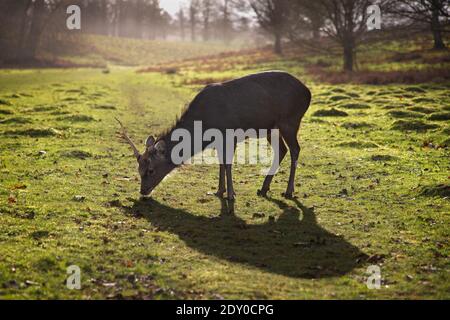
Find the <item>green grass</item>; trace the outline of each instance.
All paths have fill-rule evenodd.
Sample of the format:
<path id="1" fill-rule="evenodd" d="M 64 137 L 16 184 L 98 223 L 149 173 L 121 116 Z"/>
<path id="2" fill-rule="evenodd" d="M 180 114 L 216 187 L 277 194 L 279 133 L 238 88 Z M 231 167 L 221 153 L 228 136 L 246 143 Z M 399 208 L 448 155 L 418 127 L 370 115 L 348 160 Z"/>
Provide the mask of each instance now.
<path id="1" fill-rule="evenodd" d="M 410 89 L 416 86 L 392 85 L 388 86 L 324 85 L 305 79 L 301 66 L 292 61 L 277 60 L 260 64 L 232 65 L 234 69 L 212 72 L 181 68 L 176 74 L 138 73 L 126 68 L 112 68 L 109 74 L 89 69 L 0 71 L 0 259 L 0 298 L 156 298 L 225 298 L 264 299 L 343 298 L 347 299 L 384 298 L 450 298 L 448 254 L 450 200 L 448 196 L 450 150 L 439 145 L 448 138 L 449 128 L 440 116 L 450 103 L 449 84 L 429 85 L 419 94 Z M 237 198 L 234 216 L 226 214 L 227 204 L 210 195 L 217 185 L 218 167 L 205 165 L 192 165 L 179 168 L 156 189 L 151 200 L 139 200 L 139 182 L 136 164 L 128 147 L 116 138 L 116 115 L 127 125 L 130 135 L 142 146 L 147 135 L 163 132 L 202 85 L 185 85 L 189 79 L 219 79 L 237 76 L 264 69 L 285 69 L 304 79 L 313 92 L 313 102 L 303 122 L 299 135 L 302 148 L 296 184 L 296 200 L 286 200 L 280 196 L 286 186 L 289 171 L 287 158 L 274 180 L 269 200 L 255 196 L 263 181 L 260 165 L 235 165 L 234 175 Z M 428 108 L 436 111 L 419 118 L 398 118 L 389 111 L 419 112 L 405 109 L 417 105 L 413 100 L 417 95 L 430 100 Z M 66 268 L 74 263 L 82 269 L 82 290 L 68 290 L 65 286 Z M 380 265 L 383 282 L 380 290 L 370 290 L 366 287 L 367 267 L 372 264 Z M 336 110 L 325 117 L 313 116 L 319 110 Z M 382 97 L 374 100 L 375 92 Z"/>
<path id="2" fill-rule="evenodd" d="M 221 42 L 204 42 L 200 41 L 193 43 L 189 41 L 177 41 L 145 40 L 94 35 L 74 35 L 76 36 L 67 37 L 60 39 L 58 43 L 53 45 L 50 53 L 44 47 L 41 51 L 40 56 L 50 60 L 56 56 L 59 58 L 69 62 L 81 65 L 92 65 L 105 66 L 109 64 L 118 65 L 134 66 L 141 65 L 150 65 L 204 56 L 221 53 L 228 51 L 237 50 L 243 47 L 239 44 L 225 44 Z M 55 52 L 55 45 L 57 46 L 57 51 Z"/>

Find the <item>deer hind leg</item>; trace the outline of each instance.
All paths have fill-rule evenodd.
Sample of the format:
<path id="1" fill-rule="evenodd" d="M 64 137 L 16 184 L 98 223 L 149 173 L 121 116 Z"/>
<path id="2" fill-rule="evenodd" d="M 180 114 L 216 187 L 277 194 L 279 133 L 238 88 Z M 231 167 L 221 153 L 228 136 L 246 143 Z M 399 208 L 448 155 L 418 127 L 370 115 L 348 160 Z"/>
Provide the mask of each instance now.
<path id="1" fill-rule="evenodd" d="M 278 139 L 278 150 L 274 149 L 276 148 L 273 144 L 271 140 L 272 136 L 270 131 L 266 140 L 271 144 L 274 151 L 274 157 L 272 165 L 269 171 L 264 180 L 261 190 L 258 190 L 257 195 L 265 197 L 270 189 L 270 186 L 273 179 L 275 173 L 278 169 L 285 156 L 287 152 L 287 148 L 283 140 L 279 134 L 276 135 L 276 139 Z"/>
<path id="2" fill-rule="evenodd" d="M 214 194 L 217 196 L 221 198 L 223 198 L 223 196 L 226 190 L 225 185 L 225 165 L 220 163 L 219 174 L 219 178 L 218 191 Z"/>
<path id="3" fill-rule="evenodd" d="M 294 126 L 286 126 L 283 128 L 280 127 L 281 134 L 289 149 L 291 157 L 291 163 L 289 179 L 286 191 L 283 196 L 287 198 L 292 198 L 294 191 L 294 186 L 296 170 L 300 151 L 300 147 L 297 138 L 297 134 L 299 125 Z"/>
<path id="4" fill-rule="evenodd" d="M 235 195 L 232 178 L 232 166 L 231 164 L 227 164 L 225 165 L 227 188 L 227 199 L 232 201 L 235 200 Z"/>
<path id="5" fill-rule="evenodd" d="M 237 142 L 234 138 L 232 141 L 227 141 L 225 140 L 224 160 L 224 165 L 226 178 L 227 194 L 227 199 L 230 201 L 234 201 L 235 197 L 235 194 L 233 185 L 232 174 L 232 165 Z M 233 143 L 233 145 L 228 145 L 228 143 Z"/>

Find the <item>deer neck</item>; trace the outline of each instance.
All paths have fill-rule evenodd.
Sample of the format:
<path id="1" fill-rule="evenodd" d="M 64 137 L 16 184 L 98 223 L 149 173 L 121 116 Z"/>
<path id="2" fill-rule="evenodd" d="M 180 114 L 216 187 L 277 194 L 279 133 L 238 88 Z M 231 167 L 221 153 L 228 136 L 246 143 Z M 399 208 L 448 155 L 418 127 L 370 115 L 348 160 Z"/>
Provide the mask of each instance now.
<path id="1" fill-rule="evenodd" d="M 192 121 L 181 119 L 170 130 L 160 138 L 165 141 L 167 148 L 167 153 L 168 157 L 172 160 L 172 152 L 175 152 L 175 154 L 181 149 L 183 149 L 182 157 L 184 162 L 191 158 L 196 154 L 201 152 L 207 147 L 208 143 L 203 141 L 203 129 L 199 121 Z"/>

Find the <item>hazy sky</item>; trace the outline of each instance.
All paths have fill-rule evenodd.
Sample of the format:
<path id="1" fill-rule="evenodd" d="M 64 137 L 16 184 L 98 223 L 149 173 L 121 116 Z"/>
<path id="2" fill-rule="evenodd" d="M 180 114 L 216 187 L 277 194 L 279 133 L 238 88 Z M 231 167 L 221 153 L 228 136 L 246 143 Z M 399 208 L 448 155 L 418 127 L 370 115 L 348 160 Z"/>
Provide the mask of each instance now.
<path id="1" fill-rule="evenodd" d="M 181 4 L 185 5 L 186 3 L 187 5 L 188 0 L 160 0 L 160 4 L 163 9 L 164 9 L 173 16 L 176 14 L 179 9 Z"/>

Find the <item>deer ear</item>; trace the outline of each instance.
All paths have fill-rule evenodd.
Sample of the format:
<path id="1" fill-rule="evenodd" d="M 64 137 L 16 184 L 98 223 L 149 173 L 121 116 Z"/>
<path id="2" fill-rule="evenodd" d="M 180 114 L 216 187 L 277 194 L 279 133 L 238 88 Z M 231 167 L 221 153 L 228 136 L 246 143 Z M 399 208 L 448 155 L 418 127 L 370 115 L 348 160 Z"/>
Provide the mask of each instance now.
<path id="1" fill-rule="evenodd" d="M 149 136 L 146 141 L 146 148 L 149 148 L 154 146 L 155 144 L 155 138 L 153 136 Z"/>
<path id="2" fill-rule="evenodd" d="M 159 155 L 163 157 L 165 156 L 166 150 L 166 145 L 164 141 L 162 139 L 155 144 L 155 148 L 158 154 Z"/>

